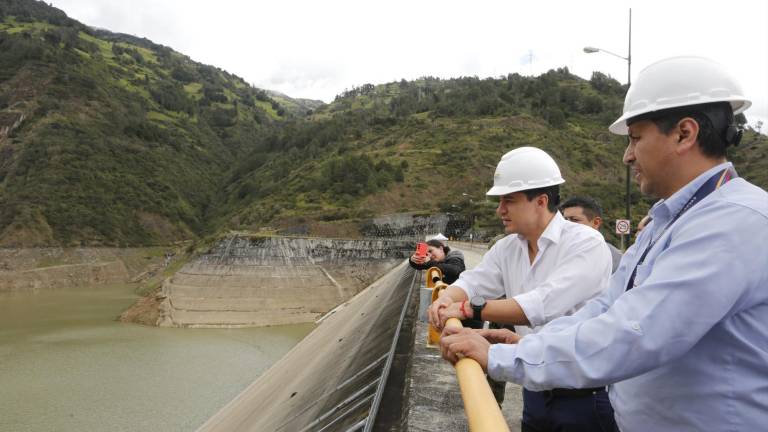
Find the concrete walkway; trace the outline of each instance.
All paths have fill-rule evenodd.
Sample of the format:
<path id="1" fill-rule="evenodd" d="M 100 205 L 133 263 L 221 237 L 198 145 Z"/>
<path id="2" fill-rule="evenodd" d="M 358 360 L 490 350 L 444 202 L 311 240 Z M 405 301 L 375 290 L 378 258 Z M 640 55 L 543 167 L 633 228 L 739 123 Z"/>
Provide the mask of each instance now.
<path id="1" fill-rule="evenodd" d="M 409 405 L 407 417 L 407 431 L 422 432 L 430 431 L 463 432 L 469 430 L 454 368 L 441 358 L 438 349 L 426 347 L 427 331 L 428 324 L 419 320 L 416 325 L 416 332 L 411 362 L 409 381 Z M 502 411 L 512 432 L 519 432 L 522 409 L 522 391 L 520 386 L 508 382 Z M 464 253 L 467 269 L 472 268 L 480 262 L 485 249 L 478 245 L 460 245 L 450 244 Z"/>

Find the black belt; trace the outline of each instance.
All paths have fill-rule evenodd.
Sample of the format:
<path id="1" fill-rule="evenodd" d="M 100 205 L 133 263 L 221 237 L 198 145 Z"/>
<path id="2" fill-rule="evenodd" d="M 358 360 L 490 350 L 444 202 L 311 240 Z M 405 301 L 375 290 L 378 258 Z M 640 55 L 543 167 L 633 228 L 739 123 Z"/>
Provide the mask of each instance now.
<path id="1" fill-rule="evenodd" d="M 543 396 L 548 398 L 555 397 L 581 397 L 594 395 L 606 391 L 606 387 L 600 387 L 596 388 L 574 389 L 557 388 L 540 392 Z"/>

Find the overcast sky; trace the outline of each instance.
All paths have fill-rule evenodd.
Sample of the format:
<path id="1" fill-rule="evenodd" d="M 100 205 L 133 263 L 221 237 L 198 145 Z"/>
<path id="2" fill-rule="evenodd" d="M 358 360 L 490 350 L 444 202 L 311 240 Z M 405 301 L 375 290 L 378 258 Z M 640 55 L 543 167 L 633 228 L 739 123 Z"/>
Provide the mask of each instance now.
<path id="1" fill-rule="evenodd" d="M 571 72 L 588 79 L 595 69 L 627 82 L 627 61 L 602 53 L 584 54 L 583 47 L 592 45 L 626 57 L 628 46 L 628 9 L 632 7 L 632 79 L 641 69 L 659 59 L 676 55 L 703 55 L 725 64 L 742 84 L 753 105 L 745 114 L 752 125 L 762 119 L 768 130 L 768 2 L 761 0 L 731 0 L 725 3 L 696 0 L 590 1 L 456 1 L 389 0 L 385 1 L 289 0 L 260 1 L 238 0 L 53 0 L 53 5 L 85 24 L 143 37 L 172 48 L 200 62 L 217 66 L 242 77 L 257 87 L 276 90 L 296 98 L 320 99 L 328 102 L 345 89 L 368 83 L 376 84 L 419 77 L 498 76 L 513 72 L 534 76 L 553 68 L 567 66 Z"/>

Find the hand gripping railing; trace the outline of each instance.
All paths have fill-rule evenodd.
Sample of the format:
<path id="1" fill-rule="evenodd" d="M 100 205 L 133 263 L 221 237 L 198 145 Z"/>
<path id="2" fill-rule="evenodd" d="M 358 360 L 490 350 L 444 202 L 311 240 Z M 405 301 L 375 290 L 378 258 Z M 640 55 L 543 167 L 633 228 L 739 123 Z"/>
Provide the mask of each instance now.
<path id="1" fill-rule="evenodd" d="M 486 377 L 479 363 L 473 359 L 466 357 L 458 360 L 454 366 L 455 368 L 469 425 L 469 431 L 474 432 L 509 432 L 509 429 L 487 381 Z M 446 323 L 446 327 L 463 327 L 460 321 L 455 318 L 449 318 Z"/>

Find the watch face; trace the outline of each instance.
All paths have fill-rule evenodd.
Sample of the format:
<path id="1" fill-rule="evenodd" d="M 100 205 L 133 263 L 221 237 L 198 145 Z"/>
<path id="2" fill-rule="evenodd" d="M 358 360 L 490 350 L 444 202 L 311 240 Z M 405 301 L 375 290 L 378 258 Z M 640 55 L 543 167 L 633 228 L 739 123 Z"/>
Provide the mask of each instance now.
<path id="1" fill-rule="evenodd" d="M 470 305 L 474 307 L 482 307 L 484 306 L 486 302 L 485 298 L 484 298 L 480 296 L 473 296 L 470 301 Z"/>

